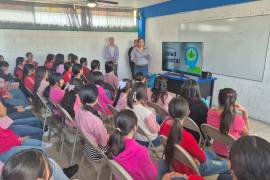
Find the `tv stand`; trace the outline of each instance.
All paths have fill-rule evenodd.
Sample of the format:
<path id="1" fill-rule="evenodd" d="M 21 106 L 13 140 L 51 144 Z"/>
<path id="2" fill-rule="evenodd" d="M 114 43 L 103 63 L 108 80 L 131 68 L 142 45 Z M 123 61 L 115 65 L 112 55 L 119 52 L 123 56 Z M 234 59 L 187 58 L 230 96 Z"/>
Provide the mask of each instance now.
<path id="1" fill-rule="evenodd" d="M 175 73 L 167 72 L 159 75 L 167 79 L 168 89 L 168 91 L 177 95 L 181 94 L 180 93 L 180 90 L 182 85 L 186 80 L 191 79 L 195 80 L 199 85 L 200 90 L 202 98 L 210 98 L 210 108 L 212 105 L 212 99 L 213 95 L 214 87 L 215 80 L 217 80 L 217 78 L 211 77 L 207 78 L 203 78 L 195 76 L 192 76 Z"/>

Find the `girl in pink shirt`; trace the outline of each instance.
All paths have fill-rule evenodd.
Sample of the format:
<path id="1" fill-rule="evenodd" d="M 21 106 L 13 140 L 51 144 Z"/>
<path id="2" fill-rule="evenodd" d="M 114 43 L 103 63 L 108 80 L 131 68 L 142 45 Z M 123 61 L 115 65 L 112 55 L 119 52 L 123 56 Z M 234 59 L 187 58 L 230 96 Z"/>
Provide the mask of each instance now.
<path id="1" fill-rule="evenodd" d="M 30 90 L 32 93 L 34 89 L 35 79 L 35 66 L 32 64 L 26 64 L 25 66 L 24 64 L 23 74 L 23 78 L 24 86 L 29 90 Z"/>
<path id="2" fill-rule="evenodd" d="M 146 147 L 140 145 L 133 139 L 134 135 L 137 130 L 137 126 L 138 120 L 136 115 L 133 111 L 125 109 L 119 112 L 115 118 L 116 130 L 115 134 L 111 135 L 108 144 L 108 152 L 107 154 L 110 159 L 113 159 L 123 167 L 129 174 L 135 180 L 156 180 L 158 176 L 157 165 L 151 160 L 150 155 Z"/>
<path id="3" fill-rule="evenodd" d="M 165 78 L 161 77 L 157 77 L 155 81 L 154 86 L 152 90 L 151 101 L 158 104 L 162 107 L 168 112 L 168 105 L 169 103 L 172 99 L 171 95 L 168 93 L 167 88 L 167 80 Z"/>
<path id="4" fill-rule="evenodd" d="M 129 79 L 122 79 L 124 80 L 120 81 L 119 86 L 116 97 L 114 101 L 113 105 L 116 109 L 120 111 L 121 110 L 125 109 L 127 106 L 127 97 L 130 91 L 131 91 L 132 85 L 132 81 Z"/>
<path id="5" fill-rule="evenodd" d="M 108 82 L 109 83 L 115 87 L 116 89 L 119 85 L 119 81 L 118 77 L 114 74 L 114 69 L 115 65 L 113 61 L 107 61 L 105 65 L 105 69 L 106 73 L 104 76 L 104 81 Z"/>
<path id="6" fill-rule="evenodd" d="M 62 76 L 65 70 L 64 67 L 64 55 L 62 54 L 56 54 L 55 59 L 53 65 L 53 71 L 61 74 Z"/>
<path id="7" fill-rule="evenodd" d="M 244 135 L 248 135 L 249 131 L 248 113 L 246 109 L 241 105 L 237 103 L 236 102 L 237 96 L 236 91 L 230 88 L 225 88 L 220 90 L 218 98 L 219 100 L 219 106 L 217 109 L 213 108 L 208 111 L 207 123 L 212 126 L 219 129 L 221 133 L 226 135 L 229 134 L 233 136 L 237 139 L 241 136 Z M 226 157 L 228 156 L 228 149 L 225 145 L 220 143 L 214 140 L 213 144 L 213 148 L 216 153 L 221 156 Z M 241 112 L 241 115 L 236 114 L 236 110 L 237 111 Z"/>
<path id="8" fill-rule="evenodd" d="M 98 101 L 98 90 L 96 86 L 92 84 L 88 85 L 87 85 L 80 89 L 79 94 L 82 104 L 82 105 L 78 110 L 75 115 L 75 120 L 78 127 L 86 137 L 87 138 L 98 146 L 101 150 L 105 151 L 105 147 L 109 138 L 109 136 L 105 127 L 99 115 L 95 109 L 94 108 Z M 89 156 L 92 160 L 99 160 L 102 156 L 91 147 L 86 145 L 85 149 Z"/>
<path id="9" fill-rule="evenodd" d="M 52 102 L 56 104 L 60 104 L 64 96 L 65 92 L 65 91 L 61 89 L 64 84 L 64 82 L 60 73 L 51 73 L 49 79 L 49 84 L 50 84 L 44 91 L 43 95 L 45 98 L 49 98 Z"/>

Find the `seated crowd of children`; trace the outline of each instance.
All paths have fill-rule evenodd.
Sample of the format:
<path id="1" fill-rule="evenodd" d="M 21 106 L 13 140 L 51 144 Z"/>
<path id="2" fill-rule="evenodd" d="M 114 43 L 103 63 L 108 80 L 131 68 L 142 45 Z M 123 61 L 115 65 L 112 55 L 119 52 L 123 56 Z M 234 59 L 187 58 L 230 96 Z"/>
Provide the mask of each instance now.
<path id="1" fill-rule="evenodd" d="M 179 95 L 175 96 L 167 91 L 167 80 L 161 76 L 157 77 L 151 90 L 147 85 L 147 78 L 140 72 L 134 75 L 134 80 L 128 79 L 119 79 L 114 73 L 114 62 L 108 61 L 105 65 L 105 75 L 100 70 L 100 62 L 92 59 L 90 68 L 88 68 L 87 59 L 83 57 L 79 60 L 77 55 L 70 53 L 66 61 L 64 54 L 48 54 L 43 66 L 39 66 L 33 58 L 32 52 L 26 54 L 26 59 L 22 57 L 17 58 L 13 76 L 9 72 L 9 64 L 2 57 L 0 63 L 0 161 L 3 167 L 1 176 L 3 180 L 54 179 L 69 179 L 76 173 L 79 167 L 75 165 L 63 169 L 52 159 L 47 157 L 46 150 L 53 144 L 43 142 L 42 138 L 50 128 L 32 113 L 29 99 L 35 102 L 35 109 L 39 110 L 37 95 L 41 96 L 53 105 L 61 105 L 70 115 L 74 119 L 74 123 L 67 122 L 66 126 L 75 127 L 91 142 L 98 146 L 93 148 L 86 143 L 83 149 L 90 160 L 95 161 L 102 159 L 101 151 L 122 166 L 135 180 L 178 179 L 202 180 L 205 176 L 218 175 L 220 180 L 236 179 L 241 180 L 267 180 L 270 174 L 270 144 L 261 138 L 254 136 L 249 136 L 249 123 L 247 110 L 237 102 L 237 92 L 230 88 L 220 89 L 218 97 L 219 106 L 210 108 L 205 100 L 201 97 L 199 87 L 196 81 L 191 79 L 185 81 L 179 89 Z M 184 128 L 184 123 L 189 116 L 200 128 L 202 124 L 208 124 L 219 130 L 221 134 L 233 136 L 236 140 L 230 148 L 214 139 L 212 152 L 209 148 L 202 149 L 199 143 L 200 133 Z M 184 149 L 193 159 L 198 168 L 199 173 L 185 163 L 175 160 L 175 149 L 177 145 Z M 168 138 L 164 146 L 164 158 L 156 161 L 151 158 L 149 146 L 162 147 L 161 136 Z M 148 102 L 154 103 L 168 112 L 168 116 L 163 117 L 156 111 L 148 106 Z M 113 132 L 109 130 L 104 119 L 113 117 Z M 115 108 L 118 112 L 115 116 L 109 107 Z M 61 113 L 52 107 L 54 115 Z M 114 92 L 108 87 L 112 87 L 117 90 Z"/>

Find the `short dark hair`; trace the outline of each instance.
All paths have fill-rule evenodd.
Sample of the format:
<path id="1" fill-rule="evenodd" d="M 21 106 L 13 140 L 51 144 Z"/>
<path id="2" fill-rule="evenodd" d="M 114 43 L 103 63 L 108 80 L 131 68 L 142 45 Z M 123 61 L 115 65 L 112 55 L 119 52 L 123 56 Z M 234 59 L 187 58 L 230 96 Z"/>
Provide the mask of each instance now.
<path id="1" fill-rule="evenodd" d="M 83 65 L 85 63 L 87 63 L 87 58 L 83 57 L 81 57 L 80 60 L 80 64 Z"/>
<path id="2" fill-rule="evenodd" d="M 68 71 L 71 66 L 72 66 L 71 62 L 65 62 L 64 65 L 64 70 L 67 71 Z"/>
<path id="3" fill-rule="evenodd" d="M 114 71 L 114 62 L 112 61 L 107 61 L 105 64 L 105 69 L 106 73 L 110 73 L 110 72 Z"/>
<path id="4" fill-rule="evenodd" d="M 72 72 L 74 76 L 75 74 L 75 76 L 80 73 L 81 69 L 82 69 L 82 65 L 77 63 L 72 66 Z"/>
<path id="5" fill-rule="evenodd" d="M 31 54 L 33 53 L 31 52 L 27 52 L 26 54 L 26 58 Z"/>
<path id="6" fill-rule="evenodd" d="M 95 60 L 97 59 L 93 60 L 92 60 L 91 64 L 91 68 L 92 70 L 97 69 L 101 68 L 100 67 L 100 63 L 99 60 Z"/>
<path id="7" fill-rule="evenodd" d="M 144 74 L 141 72 L 137 72 L 139 73 L 136 73 L 134 77 L 135 81 L 142 82 L 145 78 Z"/>

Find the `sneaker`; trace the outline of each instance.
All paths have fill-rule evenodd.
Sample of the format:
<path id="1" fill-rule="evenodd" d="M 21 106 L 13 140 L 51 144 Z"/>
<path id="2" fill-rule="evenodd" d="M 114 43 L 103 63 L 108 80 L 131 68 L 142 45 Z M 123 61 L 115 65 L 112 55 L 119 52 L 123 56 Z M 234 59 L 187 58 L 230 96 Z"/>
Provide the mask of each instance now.
<path id="1" fill-rule="evenodd" d="M 47 149 L 53 146 L 53 144 L 51 143 L 46 142 L 42 142 L 42 147 L 43 149 Z"/>
<path id="2" fill-rule="evenodd" d="M 79 168 L 79 165 L 77 164 L 74 165 L 63 169 L 64 174 L 69 178 L 73 177 L 77 172 Z"/>

